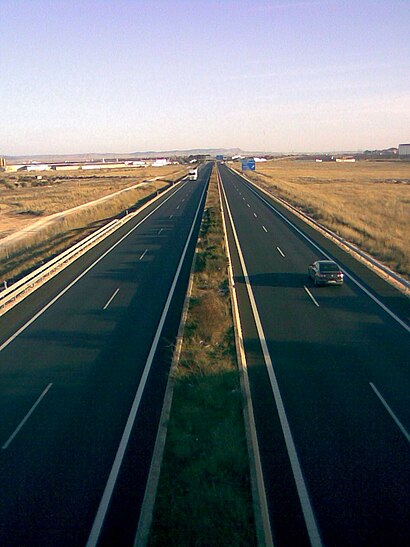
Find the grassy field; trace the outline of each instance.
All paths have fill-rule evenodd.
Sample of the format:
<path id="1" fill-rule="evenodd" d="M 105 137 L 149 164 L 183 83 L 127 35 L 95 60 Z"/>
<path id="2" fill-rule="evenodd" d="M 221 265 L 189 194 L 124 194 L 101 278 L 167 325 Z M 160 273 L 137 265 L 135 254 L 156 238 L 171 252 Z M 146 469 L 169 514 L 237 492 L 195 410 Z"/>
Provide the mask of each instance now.
<path id="1" fill-rule="evenodd" d="M 11 280 L 22 275 L 43 261 L 68 247 L 103 224 L 109 219 L 134 206 L 181 176 L 188 168 L 178 165 L 173 165 L 160 168 L 126 169 L 117 172 L 105 171 L 90 174 L 77 171 L 61 174 L 53 172 L 47 172 L 41 175 L 42 179 L 37 179 L 37 174 L 27 173 L 0 174 L 0 278 Z M 37 220 L 45 219 L 50 215 L 108 196 L 154 177 L 158 179 L 138 188 L 113 196 L 109 199 L 64 216 L 60 221 L 29 232 L 23 239 L 15 243 L 11 242 L 4 243 L 4 238 L 23 229 L 29 229 Z"/>
<path id="2" fill-rule="evenodd" d="M 0 239 L 27 226 L 39 218 L 71 208 L 114 193 L 118 191 L 155 177 L 160 177 L 165 180 L 174 180 L 177 174 L 183 171 L 184 167 L 180 165 L 171 165 L 157 168 L 150 167 L 113 170 L 56 172 L 57 171 L 35 172 L 0 173 Z M 41 176 L 40 181 L 36 176 Z"/>
<path id="3" fill-rule="evenodd" d="M 164 457 L 149 544 L 153 546 L 173 546 L 256 545 L 250 484 L 249 467 L 242 410 L 242 399 L 237 366 L 227 276 L 227 263 L 224 248 L 215 171 L 212 176 L 199 240 L 192 292 L 180 360 L 174 375 L 175 387 Z"/>
<path id="4" fill-rule="evenodd" d="M 355 244 L 408 279 L 410 279 L 410 163 L 396 161 L 388 162 L 320 163 L 305 161 L 277 160 L 258 164 L 256 173 L 245 172 L 247 176 L 274 194 L 283 198 L 301 209 L 319 222 L 349 241 Z M 240 164 L 231 165 L 239 170 Z"/>

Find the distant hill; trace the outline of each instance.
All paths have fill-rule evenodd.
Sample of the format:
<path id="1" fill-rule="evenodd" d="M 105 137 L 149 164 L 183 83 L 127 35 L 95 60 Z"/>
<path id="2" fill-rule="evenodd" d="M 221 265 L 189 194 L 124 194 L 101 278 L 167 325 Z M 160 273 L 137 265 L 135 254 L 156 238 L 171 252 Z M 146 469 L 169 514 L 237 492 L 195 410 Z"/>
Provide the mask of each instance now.
<path id="1" fill-rule="evenodd" d="M 165 157 L 163 158 L 180 157 L 185 157 L 203 155 L 209 155 L 214 158 L 217 155 L 231 156 L 236 155 L 248 155 L 252 153 L 245 152 L 239 148 L 232 148 L 228 149 L 222 148 L 213 148 L 201 149 L 197 149 L 159 151 L 149 151 L 126 153 L 119 154 L 114 152 L 98 153 L 70 154 L 56 154 L 34 155 L 5 156 L 6 160 L 13 163 L 26 162 L 58 163 L 71 162 L 83 162 L 108 160 L 119 159 L 117 160 L 147 159 Z"/>

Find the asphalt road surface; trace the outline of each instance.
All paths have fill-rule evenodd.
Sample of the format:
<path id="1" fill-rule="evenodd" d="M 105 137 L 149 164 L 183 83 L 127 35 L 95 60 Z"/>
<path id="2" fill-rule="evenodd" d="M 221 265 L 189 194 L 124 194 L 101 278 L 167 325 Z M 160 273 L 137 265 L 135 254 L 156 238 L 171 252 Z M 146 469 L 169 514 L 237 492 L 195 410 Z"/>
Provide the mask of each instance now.
<path id="1" fill-rule="evenodd" d="M 410 451 L 409 359 L 410 355 L 409 300 L 332 243 L 228 169 L 226 165 L 219 165 L 225 196 L 224 207 L 242 327 L 257 434 L 274 545 L 383 546 L 410 545 L 409 493 Z M 341 287 L 314 287 L 307 279 L 307 265 L 319 258 L 333 258 L 345 270 L 345 284 Z"/>
<path id="2" fill-rule="evenodd" d="M 0 544 L 9 546 L 94 545 L 133 545 L 167 379 L 174 342 L 185 295 L 204 202 L 205 192 L 212 166 L 208 164 L 201 169 L 197 181 L 181 182 L 120 229 L 43 286 L 0 319 Z"/>

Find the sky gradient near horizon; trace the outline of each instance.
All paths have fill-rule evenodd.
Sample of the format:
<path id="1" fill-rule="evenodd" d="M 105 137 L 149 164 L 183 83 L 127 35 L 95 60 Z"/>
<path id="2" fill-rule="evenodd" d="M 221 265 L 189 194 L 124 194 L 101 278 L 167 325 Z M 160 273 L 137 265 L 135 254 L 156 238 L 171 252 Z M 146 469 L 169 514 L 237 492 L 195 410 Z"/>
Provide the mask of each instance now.
<path id="1" fill-rule="evenodd" d="M 237 147 L 250 151 L 305 152 L 387 148 L 410 140 L 410 0 L 68 0 L 0 0 L 0 155 L 14 155 L 105 152 L 122 153 L 138 151 L 198 148 Z"/>

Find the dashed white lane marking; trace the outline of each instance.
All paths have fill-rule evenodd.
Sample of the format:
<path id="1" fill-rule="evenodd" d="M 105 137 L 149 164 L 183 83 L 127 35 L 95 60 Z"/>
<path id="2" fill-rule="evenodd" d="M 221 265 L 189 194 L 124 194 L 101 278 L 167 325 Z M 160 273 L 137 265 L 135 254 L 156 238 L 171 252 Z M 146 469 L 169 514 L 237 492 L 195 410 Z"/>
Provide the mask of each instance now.
<path id="1" fill-rule="evenodd" d="M 45 396 L 53 384 L 49 383 L 48 385 L 26 415 L 13 433 L 9 438 L 6 443 L 2 446 L 2 450 L 6 450 L 19 432 L 25 424 L 32 414 L 41 401 Z"/>
<path id="2" fill-rule="evenodd" d="M 288 224 L 316 249 L 325 257 L 332 261 L 332 257 L 327 253 L 301 230 L 284 215 L 278 211 L 275 207 L 259 194 L 248 184 L 250 191 L 255 195 Z M 368 296 L 408 332 L 410 332 L 410 325 L 407 324 L 395 314 L 373 294 L 368 290 L 364 286 L 359 280 L 349 274 L 344 270 L 342 270 L 345 276 L 349 278 L 354 283 Z"/>
<path id="3" fill-rule="evenodd" d="M 106 310 L 109 306 L 115 297 L 118 293 L 120 289 L 118 288 L 117 288 L 113 295 L 111 297 L 105 305 L 103 309 Z"/>
<path id="4" fill-rule="evenodd" d="M 164 228 L 161 228 L 158 233 L 159 236 L 162 232 L 164 230 L 162 229 Z"/>
<path id="5" fill-rule="evenodd" d="M 262 325 L 243 255 L 229 205 L 227 199 L 225 190 L 222 184 L 222 189 L 227 211 L 240 261 L 251 306 L 269 377 L 287 449 L 305 521 L 312 547 L 322 547 L 322 543 L 320 535 L 302 471 L 296 449 L 290 429 L 278 383 L 269 351 L 265 334 Z"/>
<path id="6" fill-rule="evenodd" d="M 313 302 L 317 307 L 320 307 L 319 304 L 312 294 L 306 286 L 304 286 L 304 289 L 309 296 Z"/>
<path id="7" fill-rule="evenodd" d="M 246 204 L 248 205 L 246 206 L 250 208 L 250 204 Z"/>
<path id="8" fill-rule="evenodd" d="M 182 254 L 160 319 L 140 381 L 116 454 L 94 521 L 86 546 L 89 547 L 96 547 L 98 542 L 118 477 L 136 418 L 154 358 L 159 341 L 175 290 L 187 252 L 195 227 L 204 198 L 206 187 L 204 187 Z"/>
<path id="9" fill-rule="evenodd" d="M 410 436 L 406 429 L 405 428 L 401 423 L 394 413 L 391 408 L 382 396 L 378 390 L 372 382 L 370 382 L 370 385 L 373 390 L 383 405 L 394 421 L 408 442 L 410 442 Z"/>
<path id="10" fill-rule="evenodd" d="M 255 218 L 257 218 L 257 214 L 254 212 L 253 214 Z"/>
<path id="11" fill-rule="evenodd" d="M 145 256 L 148 251 L 148 249 L 145 249 L 145 250 L 140 257 L 139 260 L 142 260 Z"/>
<path id="12" fill-rule="evenodd" d="M 169 217 L 169 219 L 172 219 L 173 217 L 172 213 Z"/>
<path id="13" fill-rule="evenodd" d="M 285 255 L 282 250 L 278 247 L 275 248 L 278 250 L 279 254 L 281 254 L 282 257 L 285 257 Z"/>
<path id="14" fill-rule="evenodd" d="M 263 230 L 267 233 L 268 231 L 264 225 L 262 225 Z"/>

